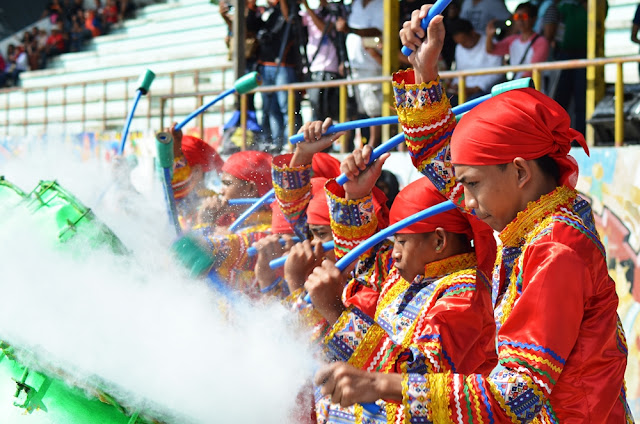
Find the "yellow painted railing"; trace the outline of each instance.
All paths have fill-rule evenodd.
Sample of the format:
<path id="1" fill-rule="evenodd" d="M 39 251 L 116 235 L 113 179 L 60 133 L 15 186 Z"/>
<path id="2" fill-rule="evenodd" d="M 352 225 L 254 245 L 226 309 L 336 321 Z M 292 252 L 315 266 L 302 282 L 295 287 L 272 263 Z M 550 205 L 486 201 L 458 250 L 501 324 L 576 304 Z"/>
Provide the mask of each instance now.
<path id="1" fill-rule="evenodd" d="M 122 77 L 82 82 L 42 88 L 0 90 L 0 94 L 10 94 L 17 91 L 22 91 L 24 95 L 22 101 L 10 104 L 9 95 L 5 96 L 4 104 L 5 116 L 4 123 L 6 129 L 11 125 L 44 125 L 45 131 L 48 123 L 47 107 L 63 106 L 63 121 L 67 121 L 66 106 L 71 101 L 81 105 L 82 111 L 79 121 L 85 122 L 91 113 L 93 121 L 101 121 L 105 127 L 108 119 L 106 107 L 107 101 L 123 101 L 123 117 L 127 112 L 128 90 L 118 96 L 111 94 L 107 88 L 109 83 L 119 81 L 131 86 L 137 77 Z M 601 67 L 607 64 L 616 64 L 614 141 L 616 146 L 622 145 L 624 138 L 623 94 L 624 88 L 622 67 L 625 62 L 640 62 L 640 55 L 632 56 L 562 61 L 516 66 L 507 66 L 466 71 L 445 71 L 440 74 L 442 79 L 459 78 L 459 96 L 460 102 L 464 101 L 465 78 L 472 75 L 503 74 L 508 72 L 531 71 L 537 87 L 540 87 L 541 73 L 547 70 L 554 70 L 596 67 Z M 160 118 L 161 127 L 167 127 L 166 119 L 173 123 L 176 112 L 170 99 L 183 98 L 195 98 L 201 105 L 205 96 L 218 95 L 220 91 L 200 91 L 199 86 L 200 75 L 213 72 L 221 72 L 223 76 L 222 80 L 223 90 L 233 82 L 224 80 L 225 71 L 231 68 L 231 64 L 224 64 L 219 66 L 195 71 L 184 71 L 160 74 L 156 77 L 168 76 L 171 82 L 168 90 L 163 93 L 156 92 L 152 89 L 147 97 L 147 121 L 150 129 L 152 115 Z M 344 80 L 325 81 L 318 83 L 297 83 L 280 86 L 265 86 L 257 88 L 254 92 L 268 92 L 287 91 L 289 104 L 289 133 L 294 132 L 295 93 L 310 88 L 339 87 L 340 97 L 340 106 L 339 117 L 342 122 L 347 121 L 347 86 L 362 83 L 374 83 L 390 85 L 392 80 L 387 76 L 348 81 Z M 28 100 L 29 92 L 44 92 L 44 103 L 35 105 L 44 107 L 43 118 L 39 121 L 28 118 L 27 111 L 31 105 Z M 96 101 L 102 101 L 102 111 L 87 110 L 87 105 L 91 106 L 91 102 L 85 94 L 86 87 L 93 84 L 102 84 L 102 90 Z M 193 77 L 193 93 L 176 93 L 175 79 L 180 76 Z M 24 108 L 24 122 L 9 122 L 9 109 Z M 65 93 L 70 87 L 82 87 L 82 95 L 80 100 L 70 100 Z M 62 89 L 62 95 L 50 102 L 46 91 Z M 246 96 L 242 96 L 240 103 L 241 109 L 246 112 Z M 160 103 L 159 110 L 152 111 L 151 105 L 154 100 Z M 199 128 L 203 129 L 203 115 L 200 115 Z M 246 113 L 242 113 L 241 125 L 244 125 Z M 387 109 L 392 99 L 385 99 Z M 346 150 L 346 143 L 343 139 L 343 150 Z M 588 140 L 592 145 L 594 140 Z"/>
<path id="2" fill-rule="evenodd" d="M 440 73 L 441 79 L 459 78 L 459 103 L 464 102 L 465 78 L 473 75 L 504 74 L 510 72 L 531 71 L 536 87 L 541 87 L 542 72 L 549 70 L 560 70 L 603 66 L 607 64 L 616 64 L 617 68 L 615 87 L 615 133 L 614 142 L 616 146 L 621 146 L 624 138 L 624 126 L 623 105 L 624 99 L 623 90 L 624 86 L 622 68 L 623 64 L 627 62 L 640 62 L 640 55 L 592 59 L 585 59 L 549 62 L 533 64 L 463 71 L 444 71 Z M 346 106 L 346 86 L 351 84 L 370 83 L 391 84 L 390 78 L 386 76 L 362 79 L 352 81 L 342 80 L 326 81 L 319 83 L 297 83 L 280 86 L 259 87 L 254 92 L 271 92 L 287 90 L 289 94 L 289 133 L 293 133 L 294 93 L 304 89 L 313 88 L 340 87 L 340 119 L 343 123 L 347 117 Z M 347 149 L 343 140 L 343 150 Z M 590 144 L 593 144 L 593 140 L 589 140 Z"/>

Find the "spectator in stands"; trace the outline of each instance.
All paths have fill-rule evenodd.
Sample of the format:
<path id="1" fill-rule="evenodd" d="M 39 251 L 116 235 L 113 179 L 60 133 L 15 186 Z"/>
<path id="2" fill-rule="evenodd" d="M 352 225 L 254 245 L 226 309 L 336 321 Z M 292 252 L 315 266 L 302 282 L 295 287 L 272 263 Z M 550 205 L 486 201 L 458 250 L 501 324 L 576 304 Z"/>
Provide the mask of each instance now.
<path id="1" fill-rule="evenodd" d="M 26 52 L 28 60 L 28 68 L 31 70 L 37 70 L 39 61 L 39 52 L 37 40 L 33 38 L 32 32 L 27 31 L 23 35 L 22 42 Z"/>
<path id="2" fill-rule="evenodd" d="M 506 20 L 510 18 L 511 14 L 507 9 L 503 0 L 464 0 L 461 7 L 460 18 L 470 21 L 477 32 L 482 33 L 486 28 L 488 23 L 493 20 Z"/>
<path id="3" fill-rule="evenodd" d="M 85 10 L 84 15 L 85 28 L 91 32 L 92 37 L 96 37 L 102 35 L 102 25 L 100 17 L 97 15 L 96 11 L 92 10 Z"/>
<path id="4" fill-rule="evenodd" d="M 60 27 L 61 26 L 56 26 L 52 28 L 51 35 L 48 37 L 46 45 L 46 61 L 53 57 L 62 53 L 65 51 L 65 39 Z"/>
<path id="5" fill-rule="evenodd" d="M 560 60 L 582 59 L 587 57 L 587 0 L 562 0 L 557 4 L 562 30 L 558 31 L 561 38 L 558 42 L 555 53 L 555 59 Z M 554 99 L 570 113 L 572 127 L 584 134 L 586 129 L 586 68 L 561 70 Z"/>
<path id="6" fill-rule="evenodd" d="M 10 66 L 7 72 L 6 79 L 7 85 L 12 86 L 19 86 L 19 77 L 20 73 L 28 70 L 28 57 L 22 45 L 17 45 L 14 50 L 14 54 L 12 56 Z"/>
<path id="7" fill-rule="evenodd" d="M 468 21 L 464 19 L 458 19 L 451 22 L 447 27 L 457 45 L 455 51 L 455 61 L 457 70 L 468 70 L 495 67 L 500 67 L 502 64 L 502 57 L 490 54 L 486 50 L 486 36 L 474 30 L 472 24 Z M 479 97 L 490 92 L 493 85 L 499 82 L 504 78 L 504 74 L 494 74 L 492 75 L 479 75 L 466 77 L 465 82 L 465 91 L 466 99 L 469 100 Z M 448 89 L 453 96 L 451 100 L 452 105 L 457 105 L 458 101 L 457 97 L 458 91 L 458 80 L 456 77 Z"/>
<path id="8" fill-rule="evenodd" d="M 76 18 L 73 21 L 73 25 L 70 32 L 69 37 L 69 52 L 79 52 L 82 48 L 85 36 L 85 31 Z"/>
<path id="9" fill-rule="evenodd" d="M 384 5 L 382 0 L 353 0 L 351 7 L 351 12 L 347 20 L 341 18 L 336 21 L 336 30 L 347 34 L 346 46 L 350 67 L 350 78 L 355 79 L 381 76 L 382 70 L 382 58 L 377 46 L 368 43 L 374 37 L 382 37 L 384 18 Z M 381 116 L 382 100 L 382 89 L 380 84 L 359 84 L 355 86 L 355 90 L 359 113 L 372 117 Z M 381 130 L 380 125 L 370 128 L 370 137 L 368 141 L 373 147 L 380 143 Z M 364 40 L 366 36 L 370 40 Z"/>
<path id="10" fill-rule="evenodd" d="M 321 0 L 318 8 L 314 10 L 309 7 L 307 0 L 301 0 L 305 10 L 301 11 L 302 23 L 307 29 L 308 36 L 306 49 L 308 60 L 308 69 L 312 82 L 330 81 L 343 78 L 339 73 L 340 63 L 336 43 L 339 42 L 336 38 L 338 34 L 335 30 L 336 18 L 346 16 L 336 2 L 330 6 L 327 0 Z M 337 86 L 319 89 L 308 89 L 307 91 L 312 108 L 312 121 L 323 120 L 327 117 L 331 117 L 336 120 L 339 118 L 339 90 Z"/>
<path id="11" fill-rule="evenodd" d="M 496 32 L 495 19 L 489 22 L 486 29 L 486 51 L 494 55 L 503 56 L 509 53 L 511 65 L 519 65 L 543 62 L 547 60 L 549 53 L 549 43 L 546 38 L 534 32 L 533 28 L 536 18 L 536 8 L 529 2 L 519 4 L 512 18 L 516 34 L 513 34 L 494 44 L 493 38 Z M 531 71 L 515 73 L 514 79 L 531 76 Z"/>
<path id="12" fill-rule="evenodd" d="M 531 2 L 537 9 L 537 17 L 533 29 L 537 33 L 543 35 L 551 43 L 553 39 L 548 37 L 545 33 L 545 27 L 547 22 L 545 21 L 547 12 L 551 6 L 552 7 L 555 8 L 555 0 L 531 0 Z"/>
<path id="13" fill-rule="evenodd" d="M 246 0 L 245 5 L 245 41 L 244 45 L 245 61 L 245 72 L 249 73 L 257 70 L 257 65 L 258 42 L 256 38 L 256 30 L 260 25 L 260 21 L 264 8 L 256 5 L 256 0 Z M 225 37 L 225 43 L 229 50 L 229 57 L 231 61 L 233 53 L 233 47 L 231 43 L 233 34 L 233 16 L 230 12 L 229 4 L 224 0 L 219 1 L 219 11 L 227 26 L 227 34 Z M 247 97 L 247 108 L 251 111 L 255 111 L 254 102 L 254 95 L 250 93 Z"/>
<path id="14" fill-rule="evenodd" d="M 16 46 L 13 44 L 9 44 L 7 47 L 6 60 L 4 60 L 4 65 L 3 69 L 5 77 L 5 85 L 10 87 L 8 79 L 11 72 L 12 73 L 15 67 L 16 53 Z"/>
<path id="15" fill-rule="evenodd" d="M 108 31 L 115 25 L 119 23 L 119 18 L 118 9 L 115 0 L 108 0 L 103 10 L 103 18 Z"/>
<path id="16" fill-rule="evenodd" d="M 5 86 L 6 78 L 6 73 L 5 71 L 6 67 L 6 63 L 4 58 L 2 54 L 0 52 L 0 88 L 2 88 Z"/>
<path id="17" fill-rule="evenodd" d="M 252 26 L 247 29 L 256 33 L 258 42 L 258 69 L 263 79 L 263 85 L 283 85 L 297 81 L 296 68 L 299 61 L 297 40 L 292 36 L 293 31 L 287 31 L 288 21 L 288 8 L 285 0 L 268 0 L 268 5 L 260 19 L 251 22 Z M 267 116 L 263 115 L 263 128 L 269 127 L 271 135 L 269 150 L 280 151 L 284 146 L 288 123 L 288 96 L 286 90 L 274 93 L 263 93 L 263 107 Z"/>
<path id="18" fill-rule="evenodd" d="M 44 10 L 42 15 L 42 19 L 48 17 L 51 24 L 54 25 L 58 24 L 62 19 L 64 15 L 63 7 L 59 0 L 50 0 Z"/>

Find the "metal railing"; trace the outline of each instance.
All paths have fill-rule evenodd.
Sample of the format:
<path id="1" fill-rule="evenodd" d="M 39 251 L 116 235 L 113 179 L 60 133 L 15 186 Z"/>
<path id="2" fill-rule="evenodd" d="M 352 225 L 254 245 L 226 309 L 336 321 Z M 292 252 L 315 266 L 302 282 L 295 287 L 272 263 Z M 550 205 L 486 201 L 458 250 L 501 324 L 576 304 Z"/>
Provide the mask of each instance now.
<path id="1" fill-rule="evenodd" d="M 549 70 L 558 70 L 600 67 L 609 64 L 616 64 L 615 99 L 614 146 L 622 146 L 624 138 L 624 120 L 623 109 L 624 99 L 623 64 L 629 62 L 640 62 L 640 55 L 590 59 L 581 59 L 540 63 L 523 65 L 505 66 L 462 71 L 446 71 L 440 72 L 440 78 L 445 80 L 458 78 L 458 98 L 460 103 L 465 102 L 465 78 L 470 76 L 524 72 L 531 72 L 536 87 L 541 87 L 542 72 Z M 338 80 L 309 83 L 295 83 L 277 86 L 263 86 L 256 89 L 252 93 L 265 93 L 283 91 L 288 91 L 288 116 L 289 134 L 293 134 L 294 130 L 295 96 L 297 92 L 311 88 L 320 88 L 339 87 L 340 102 L 339 120 L 344 123 L 347 119 L 347 86 L 363 83 L 386 84 L 391 84 L 391 78 L 387 76 L 353 80 Z M 240 103 L 241 107 L 241 126 L 244 136 L 243 145 L 246 149 L 246 108 L 246 95 L 242 95 Z M 181 93 L 180 97 L 196 96 L 200 97 L 219 94 L 219 92 Z M 346 141 L 343 136 L 342 149 L 346 153 Z M 165 102 L 172 96 L 162 96 L 161 102 Z M 164 127 L 164 114 L 160 120 Z M 383 111 L 391 108 L 383 106 Z M 588 142 L 593 145 L 593 139 Z M 391 99 L 385 99 L 387 103 Z"/>
<path id="2" fill-rule="evenodd" d="M 32 88 L 17 88 L 0 90 L 0 94 L 4 94 L 5 135 L 8 135 L 9 125 L 17 122 L 10 122 L 9 110 L 19 108 L 24 108 L 23 119 L 17 125 L 44 125 L 45 129 L 49 123 L 48 108 L 62 106 L 62 121 L 66 122 L 70 119 L 67 115 L 67 105 L 73 103 L 81 105 L 81 117 L 73 122 L 81 122 L 83 130 L 88 119 L 87 105 L 94 103 L 102 104 L 102 111 L 98 113 L 92 109 L 92 120 L 102 121 L 102 128 L 106 129 L 109 118 L 106 102 L 123 101 L 122 115 L 125 119 L 131 95 L 130 90 L 138 76 L 127 77 L 99 79 L 48 87 Z M 204 97 L 216 95 L 226 89 L 225 71 L 231 69 L 231 64 L 223 64 L 218 66 L 197 70 L 158 73 L 156 78 L 169 77 L 170 81 L 168 92 L 161 94 L 150 90 L 147 100 L 147 127 L 151 128 L 152 115 L 159 117 L 162 129 L 166 126 L 165 119 L 174 120 L 175 110 L 170 100 L 178 98 L 194 98 L 202 106 Z M 562 61 L 461 71 L 444 71 L 439 74 L 442 79 L 458 78 L 459 104 L 465 101 L 465 78 L 473 75 L 504 74 L 510 72 L 530 71 L 537 87 L 540 87 L 541 73 L 547 70 L 557 70 L 596 67 L 612 64 L 616 64 L 614 139 L 615 146 L 622 145 L 624 138 L 624 124 L 623 105 L 624 99 L 623 64 L 627 62 L 640 62 L 640 55 L 632 56 Z M 262 86 L 253 91 L 261 93 L 287 91 L 289 106 L 288 114 L 289 134 L 293 134 L 296 93 L 311 88 L 339 87 L 339 120 L 344 123 L 347 119 L 347 86 L 363 83 L 391 84 L 391 78 L 386 76 L 365 79 L 324 81 L 317 83 L 296 83 L 279 86 Z M 213 91 L 200 91 L 200 75 L 216 72 L 222 72 L 222 89 Z M 44 99 L 41 105 L 36 102 L 35 106 L 41 106 L 45 109 L 40 120 L 28 118 L 29 107 L 35 104 L 29 102 L 29 93 L 43 93 Z M 194 78 L 192 93 L 176 93 L 176 81 L 178 77 Z M 241 119 L 241 127 L 246 129 L 246 94 L 240 97 Z M 109 93 L 108 85 L 115 82 L 125 83 L 125 91 L 121 94 Z M 87 94 L 87 86 L 102 85 L 101 95 L 89 100 Z M 11 104 L 9 94 L 22 91 L 23 97 L 21 104 Z M 80 99 L 70 99 L 67 93 L 73 87 L 81 87 Z M 62 90 L 62 94 L 57 101 L 49 101 L 49 91 Z M 392 112 L 391 99 L 384 98 L 383 112 Z M 159 100 L 160 104 L 159 112 L 154 114 L 151 105 L 154 100 Z M 204 116 L 200 114 L 199 121 L 200 130 L 204 131 Z M 343 137 L 342 149 L 346 151 L 346 141 Z M 220 112 L 224 113 L 224 103 L 220 107 Z M 170 104 L 168 112 L 164 109 Z"/>
<path id="3" fill-rule="evenodd" d="M 122 118 L 126 119 L 128 108 L 138 77 L 138 75 L 85 80 L 77 83 L 67 83 L 42 87 L 24 88 L 18 87 L 0 89 L 0 96 L 5 97 L 0 108 L 3 112 L 4 136 L 9 135 L 9 126 L 23 126 L 26 136 L 26 126 L 31 125 L 42 125 L 46 130 L 50 122 L 49 111 L 53 108 L 58 107 L 62 108 L 62 122 L 80 122 L 84 131 L 89 120 L 102 122 L 102 130 L 107 129 L 107 122 L 114 117 L 108 113 L 107 106 L 108 102 L 122 102 Z M 200 79 L 203 74 L 220 73 L 222 77 L 222 90 L 227 83 L 225 75 L 232 67 L 232 63 L 226 63 L 221 65 L 202 69 L 156 73 L 156 80 L 167 77 L 169 81 L 168 93 L 161 95 L 172 98 L 180 95 L 176 92 L 176 80 L 180 78 L 193 78 L 193 88 L 195 92 L 200 91 Z M 147 108 L 147 126 L 151 128 L 152 110 L 152 101 L 160 96 L 154 95 L 153 85 L 146 100 Z M 81 109 L 79 118 L 68 117 L 68 105 L 79 104 Z M 10 120 L 10 112 L 20 108 L 24 110 L 22 120 L 17 122 Z M 43 107 L 43 112 L 40 118 L 29 117 L 28 110 L 32 107 Z M 109 84 L 119 83 L 124 85 L 124 90 L 114 92 L 108 89 Z M 93 104 L 102 105 L 101 111 L 92 110 L 88 112 L 87 107 Z M 68 94 L 75 89 L 80 91 L 79 97 Z M 10 97 L 18 97 L 17 94 L 21 94 L 21 101 L 11 101 Z M 62 92 L 52 100 L 52 93 Z M 29 100 L 30 97 L 38 97 L 38 100 Z M 88 88 L 93 86 L 93 90 L 88 93 Z"/>

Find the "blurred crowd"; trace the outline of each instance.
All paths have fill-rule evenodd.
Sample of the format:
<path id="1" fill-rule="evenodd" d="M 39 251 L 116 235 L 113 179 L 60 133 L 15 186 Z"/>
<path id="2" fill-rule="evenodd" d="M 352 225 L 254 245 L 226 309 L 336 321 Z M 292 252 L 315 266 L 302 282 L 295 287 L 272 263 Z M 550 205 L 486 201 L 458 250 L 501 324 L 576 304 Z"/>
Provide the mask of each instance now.
<path id="1" fill-rule="evenodd" d="M 131 11 L 133 3 L 128 0 L 95 0 L 93 7 L 86 7 L 85 0 L 50 0 L 42 14 L 42 19 L 47 18 L 47 23 L 42 27 L 34 26 L 23 33 L 21 37 L 14 43 L 8 45 L 6 52 L 0 52 L 0 87 L 10 87 L 19 85 L 19 77 L 21 72 L 46 68 L 49 61 L 56 56 L 63 53 L 81 51 L 88 40 L 107 33 L 121 22 Z"/>
<path id="2" fill-rule="evenodd" d="M 245 6 L 246 39 L 245 50 L 247 71 L 260 71 L 266 85 L 282 85 L 295 82 L 320 82 L 346 78 L 357 79 L 382 76 L 382 34 L 384 23 L 383 0 L 353 0 L 350 4 L 320 0 L 318 7 L 312 9 L 306 0 L 269 0 L 261 7 L 255 0 L 247 0 Z M 533 0 L 519 4 L 513 12 L 508 10 L 503 0 L 454 0 L 444 11 L 446 34 L 445 44 L 439 62 L 439 70 L 468 70 L 569 59 L 586 58 L 587 0 Z M 586 82 L 585 69 L 544 73 L 542 91 L 553 97 L 571 113 L 573 126 L 581 132 L 585 130 L 584 113 Z M 286 144 L 288 123 L 287 94 L 283 92 L 265 94 L 262 98 L 262 121 L 256 122 L 253 99 L 250 99 L 251 118 L 261 130 L 262 143 L 256 143 L 257 148 L 278 153 Z M 359 84 L 349 88 L 348 117 L 352 119 L 382 116 L 382 92 L 380 84 Z M 306 97 L 310 101 L 313 121 L 326 117 L 339 118 L 338 88 L 320 88 L 297 94 L 295 131 L 301 126 L 300 101 Z M 467 77 L 465 81 L 465 96 L 467 100 L 489 93 L 493 85 L 506 80 L 531 76 L 530 72 Z M 399 25 L 411 18 L 411 13 L 433 0 L 400 0 Z M 231 48 L 233 12 L 226 0 L 219 0 L 220 13 L 228 25 L 227 43 Z M 380 126 L 362 131 L 363 142 L 376 146 L 380 141 Z M 445 87 L 453 104 L 457 104 L 458 80 L 445 81 Z M 398 42 L 398 59 L 402 67 L 409 67 L 409 61 L 401 54 Z M 231 145 L 231 152 L 239 147 Z"/>

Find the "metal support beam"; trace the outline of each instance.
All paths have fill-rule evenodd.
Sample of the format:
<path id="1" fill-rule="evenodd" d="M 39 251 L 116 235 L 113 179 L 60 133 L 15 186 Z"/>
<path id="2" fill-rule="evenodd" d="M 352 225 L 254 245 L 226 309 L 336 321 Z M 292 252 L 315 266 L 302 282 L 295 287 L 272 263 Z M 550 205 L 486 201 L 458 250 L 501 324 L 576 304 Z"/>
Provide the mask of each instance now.
<path id="1" fill-rule="evenodd" d="M 245 63 L 245 39 L 246 35 L 245 14 L 245 0 L 233 0 L 233 4 L 235 11 L 232 28 L 233 34 L 232 40 L 233 48 L 233 59 L 234 81 L 238 79 L 244 75 L 246 66 Z"/>
<path id="2" fill-rule="evenodd" d="M 604 1 L 600 0 L 588 0 L 588 17 L 587 40 L 587 58 L 590 59 L 604 57 L 604 29 L 606 6 Z M 587 71 L 586 115 L 587 120 L 591 118 L 595 109 L 596 104 L 603 98 L 605 89 L 604 74 L 604 67 L 588 66 Z M 593 145 L 595 140 L 595 136 L 593 127 L 587 123 L 586 132 L 586 140 L 589 145 Z"/>
<path id="3" fill-rule="evenodd" d="M 383 58 L 382 75 L 390 76 L 398 70 L 398 55 L 399 43 L 398 39 L 399 27 L 399 2 L 396 0 L 384 0 L 384 13 L 385 19 L 383 33 Z M 393 113 L 393 91 L 391 83 L 382 83 L 383 100 L 382 109 L 382 116 L 388 116 Z M 386 141 L 390 138 L 390 129 L 388 125 L 384 125 L 382 129 L 381 139 L 379 143 Z"/>

